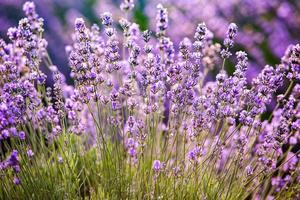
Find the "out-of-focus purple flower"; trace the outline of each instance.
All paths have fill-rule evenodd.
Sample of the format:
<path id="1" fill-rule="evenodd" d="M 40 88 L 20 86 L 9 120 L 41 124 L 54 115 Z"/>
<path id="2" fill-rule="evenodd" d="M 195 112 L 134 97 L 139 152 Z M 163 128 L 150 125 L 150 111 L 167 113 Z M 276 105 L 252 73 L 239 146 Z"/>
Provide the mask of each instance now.
<path id="1" fill-rule="evenodd" d="M 12 167 L 15 166 L 19 165 L 19 161 L 18 152 L 17 150 L 13 150 L 13 151 L 7 161 L 6 161 L 8 166 Z"/>
<path id="2" fill-rule="evenodd" d="M 85 29 L 85 23 L 83 19 L 81 18 L 76 18 L 75 23 L 75 30 L 80 31 L 78 32 L 83 32 Z"/>
<path id="3" fill-rule="evenodd" d="M 13 181 L 14 184 L 16 185 L 20 185 L 21 184 L 21 180 L 16 176 L 14 176 Z"/>
<path id="4" fill-rule="evenodd" d="M 24 131 L 20 131 L 19 133 L 19 137 L 21 140 L 25 140 L 25 132 Z"/>
<path id="5" fill-rule="evenodd" d="M 34 156 L 34 152 L 30 149 L 28 150 L 27 151 L 27 156 L 30 158 Z"/>
<path id="6" fill-rule="evenodd" d="M 195 148 L 190 151 L 189 150 L 188 157 L 188 158 L 190 161 L 191 162 L 194 164 L 198 164 L 199 160 L 200 156 L 201 158 L 201 152 L 202 154 L 200 147 L 196 146 Z"/>
<path id="7" fill-rule="evenodd" d="M 162 163 L 158 160 L 154 160 L 153 163 L 153 168 L 152 166 L 153 170 L 157 173 L 161 171 L 160 170 L 162 169 Z"/>
<path id="8" fill-rule="evenodd" d="M 9 138 L 10 134 L 8 130 L 3 130 L 1 134 L 1 136 L 5 139 Z"/>
<path id="9" fill-rule="evenodd" d="M 254 171 L 252 167 L 248 165 L 249 166 L 246 166 L 245 170 L 246 168 L 246 172 L 247 176 L 249 176 L 253 175 L 253 171 Z"/>
<path id="10" fill-rule="evenodd" d="M 58 158 L 58 163 L 61 163 L 59 164 L 63 163 L 63 159 L 60 155 Z"/>
<path id="11" fill-rule="evenodd" d="M 120 9 L 126 12 L 132 10 L 134 7 L 134 0 L 123 0 L 123 1 L 120 5 Z"/>

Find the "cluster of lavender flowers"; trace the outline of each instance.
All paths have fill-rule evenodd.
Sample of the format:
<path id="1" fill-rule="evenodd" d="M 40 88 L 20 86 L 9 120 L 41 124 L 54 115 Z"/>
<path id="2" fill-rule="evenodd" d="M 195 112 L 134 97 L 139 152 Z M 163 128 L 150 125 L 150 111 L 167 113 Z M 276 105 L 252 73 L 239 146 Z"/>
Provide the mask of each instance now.
<path id="1" fill-rule="evenodd" d="M 289 44 L 295 44 L 300 42 L 297 36 L 299 29 L 300 12 L 299 14 L 300 3 L 293 0 L 279 1 L 281 0 L 229 0 L 225 1 L 213 0 L 190 0 L 187 2 L 184 0 L 164 0 L 164 5 L 169 11 L 169 26 L 171 30 L 176 29 L 178 24 L 181 24 L 181 31 L 173 31 L 168 34 L 177 45 L 185 36 L 192 37 L 195 27 L 199 21 L 205 21 L 207 25 L 214 33 L 216 38 L 223 39 L 229 22 L 234 21 L 240 27 L 236 42 L 246 50 L 249 55 L 249 64 L 251 67 L 247 73 L 248 80 L 251 79 L 258 74 L 264 64 L 269 62 L 276 63 L 280 58 Z M 63 65 L 67 65 L 67 59 L 63 52 L 63 46 L 70 42 L 69 34 L 73 31 L 71 25 L 76 17 L 83 16 L 90 21 L 95 22 L 97 13 L 104 11 L 114 12 L 114 16 L 122 16 L 122 10 L 132 10 L 134 4 L 130 1 L 124 2 L 121 9 L 118 9 L 118 4 L 122 0 L 109 1 L 111 0 L 101 0 L 89 2 L 77 0 L 70 1 L 66 0 L 56 0 L 52 1 L 40 0 L 35 3 L 39 9 L 40 14 L 47 20 L 45 37 L 49 40 L 48 50 L 56 64 Z M 5 36 L 6 29 L 13 25 L 15 21 L 10 13 L 12 9 L 17 11 L 24 0 L 3 0 L 0 4 L 1 10 L 0 25 L 0 35 Z M 155 17 L 155 11 L 156 5 L 161 2 L 157 0 L 148 1 L 141 0 L 137 1 L 138 6 L 134 8 L 133 16 L 137 17 L 141 15 L 146 19 L 150 19 Z M 149 21 L 153 30 L 156 26 L 154 20 L 138 20 L 144 27 Z M 65 68 L 60 69 L 65 75 L 70 72 Z M 46 6 L 49 9 L 41 9 Z M 126 13 L 130 15 L 131 11 Z"/>
<path id="2" fill-rule="evenodd" d="M 44 149 L 51 148 L 55 151 L 65 145 L 69 147 L 67 151 L 71 155 L 76 152 L 69 144 L 83 145 L 81 156 L 89 155 L 89 151 L 98 151 L 93 159 L 101 164 L 90 173 L 100 169 L 101 178 L 95 181 L 105 188 L 114 175 L 114 181 L 121 181 L 113 186 L 120 187 L 120 198 L 129 198 L 138 194 L 148 198 L 194 199 L 199 198 L 211 199 L 268 198 L 276 198 L 288 191 L 293 197 L 298 198 L 296 190 L 300 180 L 299 155 L 300 127 L 300 84 L 300 45 L 290 45 L 281 59 L 281 63 L 275 66 L 266 65 L 256 78 L 249 85 L 246 80 L 248 61 L 247 53 L 243 51 L 233 52 L 232 48 L 238 33 L 238 26 L 232 22 L 228 27 L 223 45 L 213 41 L 213 34 L 202 22 L 195 29 L 194 38 L 184 38 L 178 45 L 178 50 L 167 33 L 178 30 L 168 30 L 168 10 L 161 4 L 157 5 L 156 28 L 155 36 L 150 30 L 141 31 L 136 23 L 131 22 L 128 13 L 134 6 L 133 1 L 125 0 L 120 7 L 126 17 L 120 19 L 117 23 L 110 12 L 101 14 L 102 30 L 98 25 L 88 26 L 82 18 L 76 18 L 72 45 L 66 47 L 74 85 L 66 85 L 64 77 L 53 64 L 46 50 L 47 43 L 43 36 L 43 19 L 39 17 L 32 2 L 26 2 L 23 7 L 26 17 L 19 22 L 19 26 L 8 30 L 9 42 L 0 41 L 0 127 L 1 156 L 0 174 L 5 177 L 13 176 L 15 185 L 24 184 L 18 176 L 22 171 L 22 161 L 31 164 L 34 159 L 49 157 L 50 163 L 58 163 L 72 168 L 73 162 L 69 162 L 65 152 L 55 158 Z M 42 63 L 47 66 L 53 75 L 53 87 L 45 87 L 46 75 L 39 69 Z M 277 105 L 267 119 L 262 117 L 275 94 L 277 98 Z M 224 71 L 228 57 L 236 60 L 235 70 L 232 75 Z M 214 81 L 207 81 L 208 74 L 214 69 L 220 69 Z M 285 94 L 277 94 L 278 90 L 288 85 Z M 123 31 L 123 36 L 117 33 L 116 25 L 120 25 Z M 163 192 L 167 184 L 171 185 L 171 193 Z M 129 184 L 122 185 L 125 176 L 129 176 Z M 115 187 L 104 191 L 114 193 Z"/>
<path id="3" fill-rule="evenodd" d="M 300 5 L 299 1 L 288 0 L 284 1 L 276 0 L 271 1 L 265 0 L 229 0 L 225 1 L 213 0 L 192 0 L 188 1 L 182 0 L 164 0 L 165 5 L 170 11 L 170 27 L 172 30 L 177 28 L 179 23 L 181 26 L 181 31 L 173 31 L 169 33 L 175 41 L 179 41 L 184 37 L 193 35 L 193 27 L 197 25 L 198 21 L 205 21 L 207 25 L 215 34 L 217 38 L 225 38 L 223 33 L 227 30 L 227 25 L 231 20 L 240 25 L 239 33 L 236 42 L 244 47 L 251 57 L 250 64 L 253 68 L 250 72 L 257 74 L 261 66 L 267 61 L 271 59 L 279 59 L 282 55 L 289 44 L 294 44 L 299 43 L 299 39 L 297 35 L 299 28 L 298 24 L 300 19 L 300 15 L 299 11 Z M 145 9 L 145 13 L 151 18 L 155 16 L 153 8 L 160 0 L 148 2 Z M 151 23 L 151 27 L 155 27 L 155 23 Z M 253 77 L 250 73 L 249 77 Z"/>

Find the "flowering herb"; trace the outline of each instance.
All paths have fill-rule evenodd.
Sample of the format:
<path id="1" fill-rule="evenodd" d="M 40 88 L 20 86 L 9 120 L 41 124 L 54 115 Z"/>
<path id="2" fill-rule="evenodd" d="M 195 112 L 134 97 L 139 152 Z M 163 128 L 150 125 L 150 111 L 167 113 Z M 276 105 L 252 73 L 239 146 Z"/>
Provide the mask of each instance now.
<path id="1" fill-rule="evenodd" d="M 19 26 L 8 30 L 9 41 L 0 40 L 0 136 L 1 148 L 0 177 L 3 185 L 0 189 L 4 199 L 48 199 L 50 195 L 55 199 L 76 199 L 81 198 L 112 199 L 251 199 L 281 198 L 285 195 L 295 199 L 299 198 L 299 191 L 300 89 L 299 81 L 300 45 L 290 45 L 277 66 L 266 65 L 251 83 L 247 83 L 248 55 L 243 51 L 232 52 L 238 32 L 237 24 L 229 24 L 223 45 L 214 42 L 213 35 L 204 22 L 197 24 L 193 38 L 184 38 L 177 46 L 167 34 L 173 30 L 168 30 L 168 10 L 161 4 L 157 5 L 156 38 L 149 29 L 142 32 L 137 24 L 131 22 L 127 14 L 134 8 L 134 1 L 123 1 L 121 8 L 127 15 L 119 21 L 123 34 L 122 38 L 113 20 L 113 14 L 106 12 L 101 15 L 102 29 L 95 25 L 89 26 L 81 17 L 75 20 L 73 43 L 66 47 L 74 85 L 67 85 L 64 76 L 52 62 L 46 50 L 47 43 L 43 36 L 43 19 L 39 17 L 32 2 L 25 3 L 23 8 L 26 17 L 19 22 Z M 46 88 L 45 83 L 46 75 L 39 69 L 43 63 L 51 71 L 54 85 Z M 235 60 L 235 70 L 231 75 L 225 71 L 226 61 L 231 55 Z M 277 103 L 267 120 L 262 117 L 277 93 Z M 207 81 L 211 70 L 218 70 L 215 80 Z M 288 86 L 284 94 L 278 94 L 286 82 Z"/>

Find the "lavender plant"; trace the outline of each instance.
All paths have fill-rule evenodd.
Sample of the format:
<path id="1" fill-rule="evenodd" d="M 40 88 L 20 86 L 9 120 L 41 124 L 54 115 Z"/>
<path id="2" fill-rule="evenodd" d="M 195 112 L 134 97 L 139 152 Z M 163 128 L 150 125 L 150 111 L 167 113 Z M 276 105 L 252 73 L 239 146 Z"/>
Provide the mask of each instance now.
<path id="1" fill-rule="evenodd" d="M 239 34 L 236 39 L 236 43 L 245 49 L 249 55 L 249 64 L 251 67 L 248 73 L 251 78 L 257 75 L 266 62 L 276 63 L 280 58 L 289 44 L 296 44 L 300 42 L 297 36 L 299 19 L 299 1 L 287 0 L 283 1 L 277 0 L 270 1 L 266 0 L 229 0 L 225 1 L 215 0 L 189 0 L 188 2 L 184 0 L 165 0 L 164 4 L 170 11 L 170 29 L 176 28 L 178 24 L 181 24 L 182 31 L 173 31 L 169 33 L 173 40 L 178 42 L 184 37 L 193 35 L 194 28 L 199 21 L 205 21 L 207 25 L 215 34 L 215 38 L 224 38 L 224 33 L 229 22 L 233 21 L 240 26 Z M 154 18 L 153 6 L 161 1 L 148 1 L 146 5 L 145 12 L 150 18 Z M 155 23 L 150 22 L 151 26 L 155 28 Z"/>
<path id="2" fill-rule="evenodd" d="M 248 85 L 245 74 L 248 66 L 246 51 L 232 52 L 238 28 L 233 22 L 229 25 L 223 45 L 214 42 L 212 33 L 202 22 L 195 29 L 194 38 L 184 38 L 176 49 L 168 32 L 177 30 L 168 30 L 168 11 L 161 3 L 157 7 L 155 36 L 150 30 L 140 31 L 138 25 L 131 21 L 128 14 L 134 7 L 133 1 L 125 0 L 120 7 L 125 16 L 117 21 L 110 12 L 101 14 L 102 30 L 96 25 L 89 27 L 82 18 L 77 18 L 74 25 L 73 44 L 66 47 L 74 85 L 66 85 L 64 76 L 52 62 L 47 52 L 47 43 L 43 36 L 43 19 L 39 17 L 32 2 L 26 2 L 23 7 L 26 17 L 20 20 L 19 25 L 8 30 L 9 41 L 0 40 L 0 125 L 1 157 L 0 170 L 1 186 L 1 199 L 226 199 L 299 199 L 300 187 L 299 149 L 300 113 L 299 97 L 300 45 L 290 45 L 277 66 L 266 65 L 257 77 Z M 46 76 L 39 68 L 45 64 L 51 72 L 54 83 L 52 87 L 45 87 Z M 234 74 L 228 74 L 225 70 L 226 60 L 232 56 L 236 61 Z M 268 118 L 262 117 L 266 112 L 266 106 L 277 96 L 277 104 Z M 217 69 L 218 73 L 213 81 L 207 81 L 208 73 Z M 282 95 L 276 92 L 287 83 L 287 90 Z M 118 33 L 117 25 L 121 26 L 123 35 Z"/>

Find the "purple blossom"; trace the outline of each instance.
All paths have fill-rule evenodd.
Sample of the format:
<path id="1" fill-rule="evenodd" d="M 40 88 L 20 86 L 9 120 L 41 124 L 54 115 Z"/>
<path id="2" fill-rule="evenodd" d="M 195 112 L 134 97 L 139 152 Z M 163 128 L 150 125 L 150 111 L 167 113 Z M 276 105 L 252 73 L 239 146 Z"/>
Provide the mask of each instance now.
<path id="1" fill-rule="evenodd" d="M 20 185 L 21 184 L 21 180 L 16 176 L 14 176 L 13 181 L 14 184 L 16 185 Z"/>
<path id="2" fill-rule="evenodd" d="M 157 7 L 157 14 L 156 18 L 157 22 L 156 27 L 156 33 L 158 37 L 162 37 L 167 33 L 165 33 L 168 26 L 168 14 L 167 9 L 162 6 L 164 5 L 158 4 Z"/>
<path id="3" fill-rule="evenodd" d="M 111 26 L 113 21 L 112 18 L 112 17 L 111 13 L 107 12 L 103 13 L 101 17 L 102 20 L 102 24 L 105 26 Z"/>
<path id="4" fill-rule="evenodd" d="M 58 157 L 58 163 L 62 164 L 63 162 L 63 158 L 62 157 Z"/>
<path id="5" fill-rule="evenodd" d="M 25 132 L 24 131 L 20 131 L 19 133 L 19 137 L 21 140 L 25 140 Z"/>
<path id="6" fill-rule="evenodd" d="M 34 156 L 34 152 L 30 149 L 28 150 L 27 151 L 27 156 L 30 158 Z"/>
<path id="7" fill-rule="evenodd" d="M 161 171 L 162 169 L 162 163 L 158 160 L 154 160 L 153 163 L 153 167 L 152 167 L 155 172 L 157 173 Z"/>
<path id="8" fill-rule="evenodd" d="M 134 7 L 134 0 L 124 0 L 120 5 L 120 9 L 126 12 L 132 10 Z"/>

